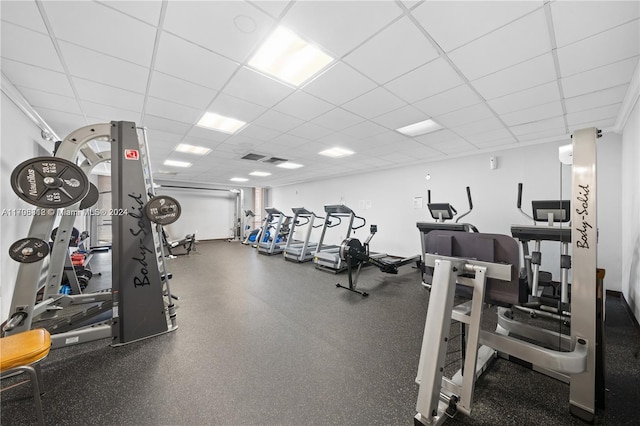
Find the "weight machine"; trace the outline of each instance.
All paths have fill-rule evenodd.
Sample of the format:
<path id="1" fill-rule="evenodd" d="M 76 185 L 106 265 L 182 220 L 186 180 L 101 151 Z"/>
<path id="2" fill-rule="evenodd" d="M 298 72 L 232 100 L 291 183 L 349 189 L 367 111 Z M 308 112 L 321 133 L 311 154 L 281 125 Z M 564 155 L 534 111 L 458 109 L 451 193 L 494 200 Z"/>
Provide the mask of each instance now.
<path id="1" fill-rule="evenodd" d="M 347 266 L 349 285 L 344 287 L 341 283 L 336 283 L 336 287 L 345 289 L 355 293 L 361 294 L 364 297 L 368 297 L 368 293 L 356 289 L 359 276 L 362 266 L 368 264 L 375 266 L 385 273 L 392 274 L 397 274 L 399 267 L 415 262 L 419 262 L 420 255 L 405 258 L 381 253 L 371 254 L 369 250 L 369 243 L 377 231 L 377 225 L 370 225 L 370 234 L 363 243 L 354 238 L 347 238 L 340 244 L 339 255 L 341 260 L 346 261 Z M 353 277 L 353 269 L 357 267 L 355 277 Z"/>
<path id="2" fill-rule="evenodd" d="M 598 331 L 602 324 L 601 297 L 603 292 L 601 279 L 597 279 L 596 140 L 601 134 L 594 127 L 573 132 L 573 147 L 571 233 L 573 270 L 571 335 L 567 335 L 521 323 L 512 318 L 506 306 L 522 303 L 528 297 L 528 288 L 520 286 L 519 271 L 519 250 L 516 242 L 511 236 L 443 231 L 433 231 L 426 235 L 424 256 L 426 264 L 434 270 L 416 382 L 420 385 L 414 421 L 414 425 L 431 425 L 440 424 L 460 411 L 467 415 L 471 414 L 475 381 L 486 369 L 490 361 L 499 353 L 531 364 L 536 370 L 569 383 L 569 407 L 572 414 L 588 422 L 594 422 L 596 406 L 600 408 L 603 382 L 602 362 L 597 360 L 603 344 Z M 466 340 L 463 344 L 464 367 L 450 379 L 443 377 L 451 319 L 464 323 Z M 485 302 L 498 305 L 498 326 L 495 332 L 480 329 Z M 471 288 L 472 300 L 454 307 L 454 296 L 458 285 Z M 553 341 L 561 343 L 557 350 L 547 349 L 544 344 Z"/>
<path id="3" fill-rule="evenodd" d="M 16 167 L 11 176 L 12 188 L 21 199 L 40 208 L 32 221 L 28 237 L 14 243 L 10 249 L 10 256 L 20 263 L 8 320 L 2 326 L 3 333 L 11 334 L 29 330 L 37 319 L 54 317 L 66 306 L 90 303 L 94 306 L 69 318 L 62 319 L 52 326 L 52 348 L 111 337 L 113 347 L 172 331 L 177 329 L 175 310 L 171 295 L 160 236 L 161 226 L 172 223 L 179 218 L 181 211 L 178 201 L 170 197 L 153 195 L 153 183 L 149 162 L 146 134 L 143 128 L 143 143 L 139 139 L 135 122 L 115 122 L 85 126 L 71 133 L 59 146 L 54 157 L 41 157 L 25 161 Z M 113 241 L 112 252 L 112 291 L 91 294 L 61 295 L 57 292 L 65 263 L 73 222 L 90 188 L 87 175 L 97 164 L 111 160 L 112 198 Z M 62 215 L 51 254 L 45 239 L 49 236 L 57 215 Z M 105 152 L 96 152 L 87 144 L 94 140 L 108 140 L 112 150 Z M 85 327 L 85 321 L 110 310 L 112 315 L 108 321 Z M 36 295 L 44 287 L 43 302 L 36 303 Z M 86 158 L 80 167 L 75 164 L 80 153 Z M 168 296 L 165 307 L 164 295 Z"/>

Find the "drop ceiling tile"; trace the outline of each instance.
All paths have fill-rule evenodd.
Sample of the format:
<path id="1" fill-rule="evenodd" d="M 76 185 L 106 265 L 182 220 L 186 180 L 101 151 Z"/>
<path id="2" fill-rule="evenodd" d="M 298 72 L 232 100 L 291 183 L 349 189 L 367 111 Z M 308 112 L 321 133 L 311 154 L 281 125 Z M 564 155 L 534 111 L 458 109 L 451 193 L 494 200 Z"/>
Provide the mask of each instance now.
<path id="1" fill-rule="evenodd" d="M 267 34 L 275 21 L 266 14 L 245 2 L 189 1 L 168 2 L 163 29 L 205 47 L 237 62 L 242 62 L 247 59 L 250 53 Z"/>
<path id="2" fill-rule="evenodd" d="M 273 130 L 282 132 L 286 132 L 302 124 L 303 121 L 295 117 L 272 110 L 269 110 L 253 122 L 256 124 Z"/>
<path id="3" fill-rule="evenodd" d="M 451 131 L 446 129 L 443 129 L 438 131 L 415 137 L 414 140 L 426 145 L 435 145 L 439 144 L 453 140 L 460 139 L 460 137 Z"/>
<path id="4" fill-rule="evenodd" d="M 585 72 L 561 79 L 562 84 L 565 97 L 569 98 L 587 93 L 620 85 L 629 83 L 633 74 L 635 68 L 638 64 L 638 58 L 632 58 L 611 64 Z"/>
<path id="5" fill-rule="evenodd" d="M 492 148 L 497 149 L 505 149 L 518 143 L 517 139 L 511 137 L 504 139 L 491 139 L 481 142 L 473 143 L 480 149 Z"/>
<path id="6" fill-rule="evenodd" d="M 435 121 L 447 127 L 459 126 L 464 124 L 473 122 L 494 116 L 492 111 L 483 103 L 470 106 L 436 117 Z"/>
<path id="7" fill-rule="evenodd" d="M 394 80 L 383 86 L 401 98 L 410 103 L 429 97 L 457 86 L 463 83 L 462 79 L 444 59 L 437 59 L 422 66 L 417 69 Z"/>
<path id="8" fill-rule="evenodd" d="M 553 58 L 551 54 L 545 54 L 525 62 L 492 74 L 474 81 L 471 83 L 482 96 L 488 100 L 541 85 L 556 80 L 556 73 Z"/>
<path id="9" fill-rule="evenodd" d="M 501 115 L 501 118 L 507 126 L 512 126 L 533 122 L 562 115 L 564 112 L 560 101 L 553 101 L 553 102 L 514 112 Z"/>
<path id="10" fill-rule="evenodd" d="M 442 48 L 446 53 L 515 20 L 542 6 L 542 1 L 511 1 L 507 2 L 487 1 L 457 1 L 453 2 L 439 1 L 428 1 L 413 10 L 412 14 Z"/>
<path id="11" fill-rule="evenodd" d="M 335 131 L 340 131 L 346 128 L 365 121 L 363 118 L 356 115 L 341 108 L 336 108 L 314 119 L 313 123 Z"/>
<path id="12" fill-rule="evenodd" d="M 74 130 L 78 128 L 82 127 L 88 124 L 84 117 L 79 114 L 74 114 L 57 110 L 58 109 L 51 109 L 42 107 L 36 108 L 36 110 L 48 124 L 48 122 L 64 123 L 68 125 L 73 127 Z M 64 134 L 59 134 L 58 136 L 64 137 Z"/>
<path id="13" fill-rule="evenodd" d="M 151 129 L 157 130 L 169 133 L 172 133 L 183 136 L 189 131 L 192 125 L 185 123 L 169 119 L 146 114 L 141 125 L 145 126 Z"/>
<path id="14" fill-rule="evenodd" d="M 78 94 L 79 99 L 92 102 L 133 111 L 141 112 L 143 107 L 144 99 L 144 95 L 134 92 L 114 87 L 75 77 L 72 80 Z"/>
<path id="15" fill-rule="evenodd" d="M 289 131 L 288 133 L 296 136 L 305 138 L 311 140 L 317 140 L 330 134 L 335 133 L 331 130 L 312 123 L 311 122 L 307 122 Z"/>
<path id="16" fill-rule="evenodd" d="M 430 147 L 422 146 L 421 147 L 408 150 L 402 150 L 400 153 L 404 154 L 412 158 L 412 162 L 416 162 L 435 159 L 444 157 L 443 153 Z"/>
<path id="17" fill-rule="evenodd" d="M 347 135 L 356 138 L 368 138 L 379 134 L 388 132 L 388 130 L 370 121 L 366 121 L 361 123 L 343 130 L 342 132 Z"/>
<path id="18" fill-rule="evenodd" d="M 48 92 L 70 97 L 75 96 L 66 74 L 6 59 L 2 59 L 0 67 L 4 75 L 15 85 Z"/>
<path id="19" fill-rule="evenodd" d="M 390 131 L 385 129 L 385 132 L 373 134 L 369 136 L 364 139 L 368 144 L 373 145 L 401 144 L 403 146 L 407 145 L 411 145 L 414 141 L 410 138 L 395 131 Z"/>
<path id="20" fill-rule="evenodd" d="M 184 136 L 190 138 L 196 138 L 204 140 L 210 143 L 219 143 L 228 140 L 231 136 L 230 134 L 209 129 L 197 126 L 193 126 Z M 247 126 L 239 132 L 243 133 L 252 126 Z"/>
<path id="21" fill-rule="evenodd" d="M 558 47 L 562 47 L 595 34 L 638 18 L 640 14 L 640 4 L 635 1 L 591 1 L 587 2 L 569 1 L 556 1 L 551 3 L 551 13 L 553 20 L 556 43 Z"/>
<path id="22" fill-rule="evenodd" d="M 372 118 L 386 113 L 390 111 L 401 107 L 405 105 L 403 101 L 382 87 L 379 87 L 355 99 L 344 104 L 343 108 L 363 117 Z"/>
<path id="23" fill-rule="evenodd" d="M 265 145 L 262 146 L 269 146 L 270 143 L 272 143 L 284 146 L 293 147 L 297 147 L 309 142 L 311 141 L 302 136 L 298 136 L 290 133 L 283 133 L 278 136 L 267 142 L 259 141 Z M 297 152 L 296 150 L 296 154 L 300 154 Z"/>
<path id="24" fill-rule="evenodd" d="M 401 15 L 401 10 L 394 2 L 367 1 L 345 2 L 304 1 L 295 3 L 282 20 L 282 24 L 315 44 L 340 58 L 366 40 L 393 20 Z M 330 23 L 331 30 L 327 32 L 327 23 Z"/>
<path id="25" fill-rule="evenodd" d="M 17 26 L 4 21 L 0 27 L 1 41 L 1 47 L 0 51 L 2 58 L 5 58 L 55 71 L 64 72 L 64 70 L 49 35 L 44 34 Z"/>
<path id="26" fill-rule="evenodd" d="M 571 133 L 578 130 L 588 127 L 595 127 L 601 129 L 614 126 L 616 119 L 615 117 L 599 120 L 592 120 L 582 123 L 578 123 L 571 125 L 569 125 L 569 129 Z"/>
<path id="27" fill-rule="evenodd" d="M 608 105 L 620 103 L 623 101 L 628 89 L 629 85 L 625 84 L 618 86 L 566 99 L 565 100 L 566 108 L 568 113 L 573 113 Z"/>
<path id="28" fill-rule="evenodd" d="M 298 90 L 276 105 L 273 109 L 286 114 L 305 120 L 310 120 L 334 108 L 334 106 L 302 91 Z"/>
<path id="29" fill-rule="evenodd" d="M 567 119 L 569 126 L 574 126 L 578 124 L 589 123 L 607 119 L 616 118 L 622 104 L 621 103 L 615 104 L 578 112 L 567 114 Z"/>
<path id="30" fill-rule="evenodd" d="M 263 75 L 244 67 L 242 67 L 233 77 L 222 92 L 247 101 L 267 107 L 271 107 L 292 93 L 295 89 L 291 88 Z"/>
<path id="31" fill-rule="evenodd" d="M 472 153 L 478 150 L 474 145 L 462 139 L 456 139 L 449 141 L 436 144 L 430 146 L 434 149 L 447 155 L 454 155 L 466 153 Z"/>
<path id="32" fill-rule="evenodd" d="M 105 7 L 116 9 L 128 15 L 148 23 L 154 26 L 158 26 L 160 17 L 162 3 L 159 1 L 97 1 Z"/>
<path id="33" fill-rule="evenodd" d="M 395 129 L 419 122 L 427 119 L 428 118 L 423 112 L 412 106 L 408 105 L 397 109 L 385 114 L 379 116 L 372 120 L 376 123 L 390 129 Z"/>
<path id="34" fill-rule="evenodd" d="M 375 83 L 342 62 L 338 62 L 333 66 L 310 82 L 303 87 L 304 91 L 335 105 L 340 105 L 363 94 L 376 87 Z"/>
<path id="35" fill-rule="evenodd" d="M 498 114 L 505 114 L 511 112 L 518 111 L 539 105 L 560 100 L 560 96 L 557 81 L 552 81 L 535 87 L 489 100 L 488 103 Z"/>
<path id="36" fill-rule="evenodd" d="M 148 129 L 147 132 L 149 143 L 153 145 L 158 145 L 162 146 L 168 144 L 172 146 L 180 142 L 182 138 L 178 135 L 154 129 Z"/>
<path id="37" fill-rule="evenodd" d="M 155 69 L 164 73 L 207 87 L 218 90 L 222 88 L 240 65 L 218 54 L 170 34 L 165 31 L 161 36 L 155 63 Z"/>
<path id="38" fill-rule="evenodd" d="M 11 23 L 36 31 L 46 34 L 48 34 L 48 32 L 35 2 L 27 1 L 2 1 L 0 4 L 0 14 L 2 21 Z"/>
<path id="39" fill-rule="evenodd" d="M 486 132 L 500 129 L 504 128 L 503 124 L 499 120 L 494 117 L 488 117 L 481 120 L 453 127 L 450 129 L 463 137 L 466 137 Z"/>
<path id="40" fill-rule="evenodd" d="M 214 112 L 224 116 L 241 120 L 247 122 L 251 122 L 265 112 L 267 108 L 220 92 L 215 99 L 207 109 L 207 111 Z"/>
<path id="41" fill-rule="evenodd" d="M 147 97 L 145 113 L 153 116 L 167 118 L 173 120 L 194 125 L 202 116 L 202 110 L 188 107 L 169 101 L 152 97 Z"/>
<path id="42" fill-rule="evenodd" d="M 79 77 L 105 84 L 140 93 L 145 93 L 150 69 L 112 57 L 78 46 L 61 41 L 59 44 L 70 73 L 73 76 Z"/>
<path id="43" fill-rule="evenodd" d="M 23 87 L 18 87 L 19 91 L 27 100 L 32 107 L 42 107 L 50 109 L 57 109 L 64 112 L 81 115 L 82 112 L 75 97 L 69 97 Z"/>
<path id="44" fill-rule="evenodd" d="M 640 21 L 636 20 L 630 23 L 590 37 L 557 50 L 559 63 L 562 76 L 568 76 L 589 70 L 607 64 L 640 55 Z"/>
<path id="45" fill-rule="evenodd" d="M 63 2 L 49 1 L 42 3 L 45 9 L 54 33 L 57 39 L 67 41 L 90 49 L 144 66 L 150 67 L 156 34 L 156 28 L 124 14 L 95 2 Z M 108 28 L 104 26 L 108 22 Z"/>
<path id="46" fill-rule="evenodd" d="M 405 17 L 386 28 L 345 57 L 343 60 L 381 85 L 428 62 L 438 57 L 438 53 L 427 39 L 409 19 Z"/>
<path id="47" fill-rule="evenodd" d="M 544 129 L 539 131 L 518 136 L 518 140 L 521 142 L 539 141 L 549 139 L 547 138 L 552 138 L 560 140 L 565 138 L 567 143 L 571 143 L 570 134 L 567 133 L 563 124 L 562 126 Z"/>
<path id="48" fill-rule="evenodd" d="M 469 80 L 474 80 L 487 75 L 522 62 L 551 51 L 551 48 L 544 11 L 540 9 L 510 24 L 449 53 L 449 57 Z"/>
<path id="49" fill-rule="evenodd" d="M 268 141 L 276 137 L 282 133 L 282 132 L 277 131 L 264 127 L 252 123 L 252 124 L 243 129 L 242 132 L 243 133 L 250 137 L 264 141 Z"/>
<path id="50" fill-rule="evenodd" d="M 560 117 L 555 117 L 538 121 L 510 127 L 510 130 L 520 139 L 520 135 L 525 135 L 533 133 L 542 132 L 549 129 L 557 129 L 564 128 L 565 126 L 563 117 L 559 116 Z"/>
<path id="51" fill-rule="evenodd" d="M 175 77 L 159 72 L 154 72 L 151 78 L 151 82 L 149 90 L 149 96 L 171 101 L 186 106 L 199 109 L 205 109 L 212 100 L 217 92 Z"/>
<path id="52" fill-rule="evenodd" d="M 497 129 L 486 132 L 476 134 L 468 136 L 464 136 L 466 140 L 471 143 L 478 146 L 483 145 L 497 145 L 502 141 L 506 142 L 507 141 L 516 142 L 516 141 L 512 134 L 508 130 L 503 127 Z"/>
<path id="53" fill-rule="evenodd" d="M 422 3 L 426 0 L 401 0 L 402 4 L 409 9 L 415 8 L 418 4 Z"/>
<path id="54" fill-rule="evenodd" d="M 291 1 L 261 1 L 253 1 L 249 2 L 254 6 L 257 7 L 268 14 L 274 18 L 278 18 L 290 2 Z"/>
<path id="55" fill-rule="evenodd" d="M 140 123 L 141 116 L 140 112 L 128 111 L 121 108 L 116 108 L 102 104 L 84 101 L 80 101 L 84 113 L 87 117 L 87 121 L 91 123 L 107 123 L 113 121 L 131 121 L 137 124 Z"/>
<path id="56" fill-rule="evenodd" d="M 456 110 L 462 108 L 480 103 L 481 99 L 467 84 L 463 84 L 454 88 L 414 103 L 413 105 L 431 117 L 445 114 Z"/>

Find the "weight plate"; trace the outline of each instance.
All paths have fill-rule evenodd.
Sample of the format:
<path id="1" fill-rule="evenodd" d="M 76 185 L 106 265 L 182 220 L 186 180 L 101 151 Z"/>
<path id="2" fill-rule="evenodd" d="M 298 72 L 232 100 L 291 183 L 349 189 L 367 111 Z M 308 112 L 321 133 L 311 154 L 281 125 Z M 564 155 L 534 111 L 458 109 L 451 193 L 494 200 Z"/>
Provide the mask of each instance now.
<path id="1" fill-rule="evenodd" d="M 23 238 L 13 243 L 9 249 L 9 254 L 12 259 L 20 263 L 33 263 L 41 260 L 49 254 L 49 244 L 42 240 L 37 238 Z"/>
<path id="2" fill-rule="evenodd" d="M 80 210 L 83 210 L 93 206 L 98 202 L 99 196 L 99 192 L 97 188 L 94 184 L 90 183 L 89 186 L 89 190 L 86 196 L 82 200 L 79 207 Z"/>
<path id="3" fill-rule="evenodd" d="M 164 195 L 160 195 L 153 198 L 145 205 L 145 215 L 153 222 L 160 225 L 168 225 L 177 221 L 181 214 L 181 207 L 178 201 L 172 197 Z"/>
<path id="4" fill-rule="evenodd" d="M 33 205 L 44 208 L 56 208 L 67 207 L 79 202 L 86 196 L 90 188 L 87 176 L 82 169 L 70 161 L 55 157 L 38 157 L 23 162 L 14 169 L 11 175 L 11 185 L 15 193 L 23 200 Z"/>

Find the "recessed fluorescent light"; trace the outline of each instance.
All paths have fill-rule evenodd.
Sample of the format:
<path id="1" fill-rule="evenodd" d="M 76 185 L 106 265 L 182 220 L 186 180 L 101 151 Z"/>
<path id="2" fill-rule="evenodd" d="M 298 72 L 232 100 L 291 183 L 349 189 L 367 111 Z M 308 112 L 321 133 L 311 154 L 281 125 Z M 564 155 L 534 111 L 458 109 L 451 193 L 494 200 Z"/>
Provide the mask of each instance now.
<path id="1" fill-rule="evenodd" d="M 442 129 L 441 125 L 430 119 L 426 120 L 396 129 L 399 132 L 408 136 L 415 136 L 431 132 Z"/>
<path id="2" fill-rule="evenodd" d="M 300 38 L 293 32 L 283 27 L 278 27 L 262 45 L 248 63 L 248 65 L 260 71 L 273 76 L 288 83 L 298 86 L 335 60 L 314 46 L 309 44 Z"/>
<path id="3" fill-rule="evenodd" d="M 320 152 L 318 153 L 321 155 L 330 157 L 334 158 L 338 158 L 348 156 L 354 154 L 354 152 L 350 150 L 337 147 L 327 149 Z"/>
<path id="4" fill-rule="evenodd" d="M 173 171 L 159 170 L 155 173 L 157 174 L 166 175 L 177 175 L 177 172 Z"/>
<path id="5" fill-rule="evenodd" d="M 246 125 L 246 122 L 232 118 L 223 116 L 216 113 L 208 112 L 198 121 L 199 122 L 195 125 L 230 134 L 236 133 L 239 130 Z"/>
<path id="6" fill-rule="evenodd" d="M 239 182 L 246 182 L 250 179 L 238 177 L 234 177 L 230 179 L 230 181 Z"/>
<path id="7" fill-rule="evenodd" d="M 268 172 L 255 171 L 250 173 L 249 174 L 249 175 L 263 177 L 269 176 L 272 174 Z"/>
<path id="8" fill-rule="evenodd" d="M 189 145 L 187 144 L 179 144 L 176 148 L 175 150 L 179 152 L 200 155 L 205 155 L 212 151 L 211 150 L 211 149 L 205 147 Z"/>
<path id="9" fill-rule="evenodd" d="M 296 169 L 304 166 L 300 164 L 287 161 L 287 162 L 282 163 L 277 165 L 277 167 L 288 169 Z"/>
<path id="10" fill-rule="evenodd" d="M 165 160 L 164 165 L 168 166 L 181 167 L 191 167 L 192 164 L 188 162 L 172 160 Z"/>

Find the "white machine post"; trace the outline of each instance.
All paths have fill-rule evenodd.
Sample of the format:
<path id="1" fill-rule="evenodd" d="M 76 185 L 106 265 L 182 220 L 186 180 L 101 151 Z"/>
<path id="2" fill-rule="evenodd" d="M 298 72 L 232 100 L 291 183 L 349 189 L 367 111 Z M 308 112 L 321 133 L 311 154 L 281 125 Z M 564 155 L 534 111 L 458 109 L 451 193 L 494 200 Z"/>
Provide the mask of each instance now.
<path id="1" fill-rule="evenodd" d="M 596 278 L 597 256 L 596 140 L 601 134 L 596 128 L 588 128 L 573 132 L 572 205 L 572 215 L 571 219 L 572 229 L 572 250 L 573 276 L 571 290 L 571 305 L 580 309 L 572 309 L 571 337 L 573 342 L 586 341 L 587 351 L 587 366 L 585 372 L 571 376 L 570 397 L 570 409 L 572 414 L 586 421 L 593 422 L 595 411 L 596 330 Z"/>

